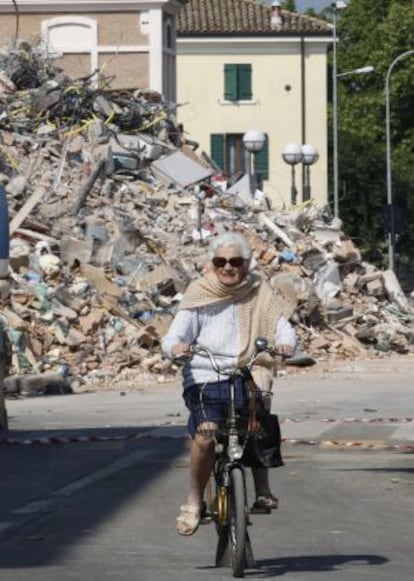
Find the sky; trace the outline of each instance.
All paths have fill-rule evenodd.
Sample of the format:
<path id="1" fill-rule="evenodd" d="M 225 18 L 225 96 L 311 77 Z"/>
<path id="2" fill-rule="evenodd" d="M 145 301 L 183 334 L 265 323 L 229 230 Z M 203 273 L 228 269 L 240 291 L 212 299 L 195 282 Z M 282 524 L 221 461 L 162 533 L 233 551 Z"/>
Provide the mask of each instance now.
<path id="1" fill-rule="evenodd" d="M 320 12 L 324 8 L 331 4 L 333 0 L 295 0 L 296 4 L 296 8 L 298 12 L 304 12 L 308 8 L 314 8 L 316 12 Z"/>
<path id="2" fill-rule="evenodd" d="M 297 12 L 305 12 L 309 8 L 313 8 L 317 12 L 319 12 L 331 4 L 332 4 L 333 0 L 295 0 L 296 8 Z M 271 0 L 261 0 L 261 4 L 271 4 Z"/>

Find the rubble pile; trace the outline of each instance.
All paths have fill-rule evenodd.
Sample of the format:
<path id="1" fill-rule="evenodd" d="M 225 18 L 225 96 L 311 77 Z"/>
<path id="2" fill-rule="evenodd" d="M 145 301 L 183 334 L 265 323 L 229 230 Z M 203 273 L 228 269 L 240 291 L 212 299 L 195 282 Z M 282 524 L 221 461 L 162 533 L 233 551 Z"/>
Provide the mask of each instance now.
<path id="1" fill-rule="evenodd" d="M 6 329 L 11 349 L 8 391 L 30 390 L 28 378 L 34 377 L 35 391 L 48 386 L 114 385 L 122 379 L 138 384 L 148 380 L 165 381 L 177 375 L 176 367 L 161 357 L 160 338 L 166 331 L 189 281 L 203 272 L 209 237 L 232 228 L 246 233 L 254 248 L 257 265 L 285 300 L 285 312 L 297 328 L 301 349 L 316 361 L 330 354 L 343 358 L 390 353 L 414 352 L 414 312 L 392 271 L 382 271 L 364 261 L 355 245 L 343 232 L 341 222 L 313 204 L 292 208 L 272 208 L 263 192 L 250 193 L 250 183 L 245 176 L 223 176 L 204 152 L 199 155 L 174 117 L 174 108 L 154 92 L 142 90 L 116 92 L 96 87 L 94 77 L 74 81 L 41 61 L 28 46 L 0 60 L 0 181 L 7 194 L 10 222 L 10 271 L 7 279 L 0 280 L 0 324 Z M 22 74 L 23 64 L 31 74 Z"/>

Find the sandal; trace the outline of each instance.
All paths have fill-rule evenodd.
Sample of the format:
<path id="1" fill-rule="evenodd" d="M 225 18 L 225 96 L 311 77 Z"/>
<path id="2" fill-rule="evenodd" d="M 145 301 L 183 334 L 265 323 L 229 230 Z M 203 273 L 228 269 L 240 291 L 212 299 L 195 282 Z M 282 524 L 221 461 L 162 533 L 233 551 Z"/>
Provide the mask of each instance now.
<path id="1" fill-rule="evenodd" d="M 278 499 L 270 493 L 266 494 L 257 496 L 255 501 L 252 507 L 251 512 L 261 514 L 268 514 L 273 510 L 278 508 Z"/>
<path id="2" fill-rule="evenodd" d="M 185 536 L 190 536 L 196 532 L 200 524 L 200 507 L 196 505 L 189 505 L 188 504 L 180 506 L 180 513 L 176 520 L 177 520 L 176 528 L 179 534 Z"/>

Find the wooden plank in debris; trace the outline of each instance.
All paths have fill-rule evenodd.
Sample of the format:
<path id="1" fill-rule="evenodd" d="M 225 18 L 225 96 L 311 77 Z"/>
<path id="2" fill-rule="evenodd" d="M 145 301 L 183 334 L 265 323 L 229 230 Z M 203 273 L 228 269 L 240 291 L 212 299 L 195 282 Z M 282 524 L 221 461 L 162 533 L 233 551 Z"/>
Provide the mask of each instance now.
<path id="1" fill-rule="evenodd" d="M 38 188 L 40 189 L 35 190 L 25 203 L 20 209 L 10 222 L 9 228 L 10 236 L 15 232 L 24 221 L 38 203 L 39 203 L 46 192 L 43 188 Z"/>
<path id="2" fill-rule="evenodd" d="M 122 288 L 117 285 L 106 278 L 104 270 L 89 264 L 83 263 L 80 267 L 80 271 L 83 277 L 87 279 L 91 283 L 95 286 L 99 293 L 108 295 L 119 298 L 123 292 Z"/>
<path id="3" fill-rule="evenodd" d="M 38 373 L 40 372 L 40 368 L 37 359 L 31 350 L 26 346 L 24 349 L 24 354 L 27 360 L 28 361 L 35 372 Z"/>
<path id="4" fill-rule="evenodd" d="M 262 212 L 259 216 L 259 220 L 262 224 L 264 226 L 269 230 L 275 234 L 284 244 L 290 248 L 294 248 L 295 244 L 283 230 L 283 229 L 276 225 L 273 220 L 272 220 L 264 214 Z"/>
<path id="5" fill-rule="evenodd" d="M 99 298 L 101 305 L 108 309 L 112 314 L 127 321 L 129 323 L 142 331 L 142 325 L 136 320 L 131 317 L 120 308 L 117 304 L 113 296 L 105 295 L 101 295 Z"/>
<path id="6" fill-rule="evenodd" d="M 84 204 L 88 195 L 96 181 L 99 176 L 104 168 L 106 164 L 107 158 L 102 156 L 95 165 L 91 173 L 86 181 L 82 186 L 80 190 L 75 204 L 72 211 L 73 215 L 76 215 Z"/>
<path id="7" fill-rule="evenodd" d="M 44 241 L 52 245 L 58 245 L 58 241 L 57 239 L 45 234 L 31 230 L 27 228 L 16 228 L 15 233 L 16 237 L 26 240 L 31 241 Z"/>

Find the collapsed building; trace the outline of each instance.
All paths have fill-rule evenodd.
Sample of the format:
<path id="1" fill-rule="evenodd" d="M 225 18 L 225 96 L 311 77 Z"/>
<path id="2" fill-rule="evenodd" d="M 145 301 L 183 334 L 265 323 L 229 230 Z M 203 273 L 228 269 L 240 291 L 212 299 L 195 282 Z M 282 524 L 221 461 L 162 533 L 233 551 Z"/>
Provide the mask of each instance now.
<path id="1" fill-rule="evenodd" d="M 292 360 L 292 366 L 314 363 L 329 355 L 344 358 L 414 353 L 414 311 L 393 270 L 382 271 L 366 261 L 329 209 L 309 203 L 299 206 L 274 208 L 262 191 L 251 192 L 249 176 L 226 176 L 187 136 L 175 118 L 175 107 L 155 92 L 145 90 L 113 91 L 96 88 L 90 77 L 74 80 L 37 57 L 28 45 L 0 57 L 0 184 L 7 200 L 9 231 L 9 254 L 7 271 L 0 279 L 0 323 L 9 341 L 9 377 L 4 380 L 8 393 L 42 392 L 80 388 L 81 384 L 114 386 L 124 380 L 133 385 L 152 380 L 163 382 L 175 377 L 178 369 L 160 354 L 160 339 L 166 331 L 189 282 L 201 273 L 206 260 L 206 247 L 212 236 L 233 228 L 249 237 L 257 266 L 285 300 L 287 314 L 298 332 L 301 354 Z"/>

